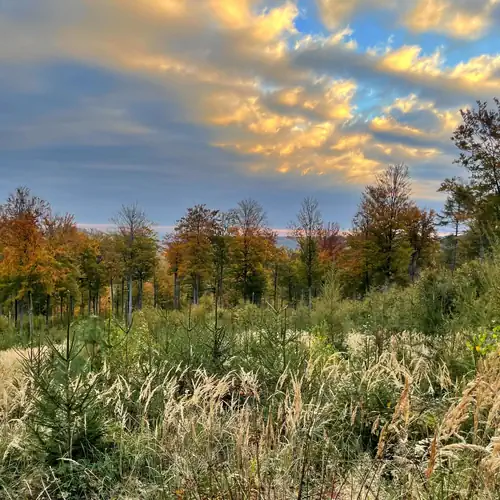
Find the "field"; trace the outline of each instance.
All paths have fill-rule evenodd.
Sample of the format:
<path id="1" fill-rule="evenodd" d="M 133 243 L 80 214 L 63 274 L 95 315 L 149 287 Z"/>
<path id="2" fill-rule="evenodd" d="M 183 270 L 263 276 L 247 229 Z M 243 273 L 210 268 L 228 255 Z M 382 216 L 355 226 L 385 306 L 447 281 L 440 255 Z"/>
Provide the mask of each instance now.
<path id="1" fill-rule="evenodd" d="M 209 301 L 181 312 L 149 309 L 136 313 L 129 329 L 113 318 L 85 317 L 22 341 L 0 354 L 0 498 L 227 499 L 393 499 L 498 498 L 500 459 L 500 360 L 495 321 L 500 308 L 498 282 L 500 267 L 495 256 L 482 263 L 472 262 L 453 274 L 445 271 L 427 273 L 412 287 L 372 293 L 362 301 L 341 300 L 334 276 L 330 279 L 312 309 L 245 305 L 215 313 Z M 16 340 L 4 321 L 2 336 Z"/>

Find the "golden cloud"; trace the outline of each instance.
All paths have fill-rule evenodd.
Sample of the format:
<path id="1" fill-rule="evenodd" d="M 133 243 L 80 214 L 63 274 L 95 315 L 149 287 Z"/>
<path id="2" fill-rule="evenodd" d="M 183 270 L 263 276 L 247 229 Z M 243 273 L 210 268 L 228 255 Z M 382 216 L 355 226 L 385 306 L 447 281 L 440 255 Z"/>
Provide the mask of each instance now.
<path id="1" fill-rule="evenodd" d="M 422 48 L 415 45 L 409 46 L 405 45 L 397 49 L 389 51 L 380 58 L 379 64 L 382 69 L 394 72 L 413 73 L 428 74 L 426 75 L 435 76 L 441 74 L 441 67 L 442 59 L 439 51 L 434 52 L 431 56 L 421 56 Z"/>
<path id="2" fill-rule="evenodd" d="M 238 30 L 247 30 L 251 35 L 255 42 L 266 44 L 274 41 L 284 34 L 295 32 L 294 21 L 298 14 L 297 6 L 291 2 L 287 2 L 282 5 L 260 14 L 255 14 L 252 9 L 256 2 L 249 0 L 210 0 L 210 5 L 213 16 L 223 25 L 225 29 Z"/>
<path id="3" fill-rule="evenodd" d="M 410 94 L 409 96 L 398 98 L 391 104 L 383 109 L 385 115 L 377 116 L 371 121 L 370 126 L 373 130 L 388 132 L 394 132 L 403 135 L 433 138 L 440 137 L 448 139 L 451 134 L 459 124 L 461 120 L 460 110 L 456 109 L 446 109 L 442 110 L 436 107 L 435 103 L 431 101 L 421 100 L 414 94 Z M 425 130 L 398 123 L 391 113 L 396 110 L 403 115 L 410 113 L 426 112 L 427 116 L 434 117 L 438 127 L 433 127 L 431 123 Z"/>
<path id="4" fill-rule="evenodd" d="M 473 92 L 496 89 L 499 84 L 500 56 L 480 56 L 452 67 L 446 67 L 440 50 L 426 56 L 417 44 L 367 53 L 358 49 L 349 28 L 324 36 L 302 35 L 296 31 L 295 22 L 299 12 L 295 1 L 274 2 L 267 10 L 256 0 L 84 0 L 86 14 L 54 29 L 44 53 L 95 63 L 116 70 L 134 73 L 172 90 L 189 119 L 210 129 L 215 145 L 245 155 L 252 155 L 253 172 L 289 175 L 317 175 L 356 182 L 365 180 L 381 167 L 381 156 L 391 154 L 408 161 L 422 161 L 440 155 L 436 140 L 445 140 L 461 119 L 455 110 L 437 108 L 434 99 L 421 100 L 416 93 L 399 97 L 389 106 L 375 102 L 368 118 L 355 105 L 356 92 L 363 88 L 363 74 L 382 76 L 418 84 Z M 320 7 L 332 26 L 351 14 L 363 0 L 320 0 Z M 404 114 L 420 111 L 430 113 L 437 121 L 439 129 L 430 131 L 397 120 L 392 114 L 396 112 Z M 372 142 L 376 131 L 401 135 L 402 146 Z M 327 56 L 324 68 L 314 65 L 314 57 L 323 49 L 327 55 L 342 56 L 346 64 L 335 66 Z M 435 8 L 446 24 L 449 13 L 441 13 L 440 0 L 424 4 L 427 13 Z M 8 33 L 36 33 L 32 25 L 14 25 Z M 432 146 L 415 147 L 404 144 L 405 137 L 432 142 Z M 382 0 L 371 3 L 384 8 L 395 8 L 393 1 Z M 424 29 L 424 20 L 414 19 L 414 29 Z M 351 76 L 342 74 L 353 67 L 360 72 Z M 302 67 L 294 63 L 297 56 L 303 56 Z M 64 0 L 49 0 L 55 5 L 66 5 Z M 0 56 L 10 48 L 0 48 Z"/>
<path id="5" fill-rule="evenodd" d="M 372 137 L 368 134 L 351 134 L 353 135 L 342 136 L 338 138 L 335 144 L 331 146 L 331 150 L 346 151 L 354 151 L 358 150 L 368 142 Z"/>
<path id="6" fill-rule="evenodd" d="M 491 25 L 491 14 L 496 0 L 490 0 L 473 2 L 469 2 L 469 9 L 458 6 L 451 0 L 418 0 L 413 8 L 404 18 L 405 23 L 410 29 L 420 32 L 433 31 L 447 34 L 452 37 L 461 38 L 478 38 L 484 34 Z"/>
<path id="7" fill-rule="evenodd" d="M 392 132 L 408 136 L 419 136 L 424 135 L 422 131 L 414 127 L 409 126 L 398 123 L 395 119 L 389 116 L 380 116 L 373 118 L 370 124 L 370 128 L 375 131 Z"/>
<path id="8" fill-rule="evenodd" d="M 427 32 L 432 31 L 445 34 L 451 37 L 470 39 L 479 38 L 492 28 L 493 12 L 499 0 L 471 0 L 457 4 L 456 0 L 316 0 L 323 23 L 330 29 L 336 28 L 342 23 L 348 22 L 356 12 L 374 9 L 384 9 L 394 11 L 398 17 L 401 24 L 416 32 Z"/>

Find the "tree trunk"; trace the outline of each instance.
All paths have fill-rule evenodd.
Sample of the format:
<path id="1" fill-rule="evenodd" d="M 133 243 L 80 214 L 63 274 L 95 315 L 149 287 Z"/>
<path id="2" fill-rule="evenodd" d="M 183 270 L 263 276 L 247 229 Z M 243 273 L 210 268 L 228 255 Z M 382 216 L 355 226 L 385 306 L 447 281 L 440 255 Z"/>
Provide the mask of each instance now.
<path id="1" fill-rule="evenodd" d="M 308 290 L 308 307 L 311 311 L 312 307 L 312 287 L 313 286 L 309 285 Z"/>
<path id="2" fill-rule="evenodd" d="M 33 305 L 32 294 L 31 290 L 29 291 L 28 292 L 28 309 L 29 327 L 29 331 L 30 339 L 34 338 L 33 337 L 34 332 L 33 315 Z"/>
<path id="3" fill-rule="evenodd" d="M 115 309 L 115 313 L 116 317 L 118 317 L 120 310 L 120 297 L 119 288 L 117 291 L 115 301 L 116 299 Z"/>
<path id="4" fill-rule="evenodd" d="M 62 325 L 63 323 L 63 297 L 61 293 L 60 298 L 60 319 Z M 83 293 L 82 295 L 82 306 L 81 308 L 83 312 Z"/>
<path id="5" fill-rule="evenodd" d="M 46 325 L 48 329 L 50 321 L 51 313 L 51 298 L 50 294 L 47 294 L 46 301 Z"/>
<path id="6" fill-rule="evenodd" d="M 15 329 L 19 328 L 18 327 L 18 319 L 19 303 L 18 299 L 15 299 L 14 304 L 14 313 Z"/>
<path id="7" fill-rule="evenodd" d="M 138 301 L 138 309 L 141 310 L 142 310 L 143 304 L 143 282 L 142 275 L 139 279 Z"/>
<path id="8" fill-rule="evenodd" d="M 409 276 L 412 283 L 414 283 L 416 275 L 417 275 L 417 264 L 419 256 L 419 252 L 418 250 L 414 250 L 411 255 L 409 267 Z"/>
<path id="9" fill-rule="evenodd" d="M 480 243 L 479 258 L 482 263 L 484 260 L 484 255 L 485 251 L 484 246 L 483 233 L 481 229 L 480 236 Z"/>
<path id="10" fill-rule="evenodd" d="M 194 305 L 198 305 L 199 299 L 199 276 L 200 275 L 196 274 L 192 277 L 192 304 Z"/>
<path id="11" fill-rule="evenodd" d="M 156 277 L 156 274 L 154 274 L 153 279 L 153 307 L 156 309 L 158 305 L 158 285 Z"/>
<path id="12" fill-rule="evenodd" d="M 122 320 L 126 319 L 125 318 L 125 296 L 124 291 L 125 285 L 125 281 L 122 277 L 121 288 L 121 312 Z"/>
<path id="13" fill-rule="evenodd" d="M 455 271 L 457 262 L 458 246 L 458 238 L 459 224 L 458 220 L 456 221 L 455 222 L 455 230 L 454 247 L 451 267 L 452 273 Z"/>
<path id="14" fill-rule="evenodd" d="M 174 274 L 174 309 L 176 309 L 176 310 L 180 308 L 179 291 L 178 277 L 178 273 L 176 271 Z"/>
<path id="15" fill-rule="evenodd" d="M 220 270 L 218 281 L 218 285 L 219 291 L 218 289 L 219 305 L 221 307 L 223 307 L 223 302 L 224 284 L 223 280 L 224 276 L 224 265 L 222 264 L 221 263 Z"/>
<path id="16" fill-rule="evenodd" d="M 278 274 L 278 267 L 276 263 L 274 270 L 273 281 L 273 298 L 274 308 L 277 309 L 277 294 Z"/>
<path id="17" fill-rule="evenodd" d="M 113 316 L 114 308 L 114 295 L 113 284 L 113 280 L 114 279 L 110 278 L 110 312 L 111 316 Z"/>
<path id="18" fill-rule="evenodd" d="M 72 319 L 73 319 L 74 311 L 74 302 L 73 297 L 71 294 L 69 297 L 69 308 L 68 306 L 69 319 L 68 323 L 69 325 Z"/>
<path id="19" fill-rule="evenodd" d="M 23 302 L 25 302 L 21 299 L 19 302 L 19 313 L 20 329 L 20 333 L 22 337 L 23 331 L 23 323 L 24 311 Z"/>
<path id="20" fill-rule="evenodd" d="M 133 283 L 131 274 L 130 276 L 129 274 L 128 281 L 128 300 L 127 321 L 127 325 L 129 328 L 132 323 L 133 304 L 132 301 L 133 297 L 132 292 L 132 287 Z"/>

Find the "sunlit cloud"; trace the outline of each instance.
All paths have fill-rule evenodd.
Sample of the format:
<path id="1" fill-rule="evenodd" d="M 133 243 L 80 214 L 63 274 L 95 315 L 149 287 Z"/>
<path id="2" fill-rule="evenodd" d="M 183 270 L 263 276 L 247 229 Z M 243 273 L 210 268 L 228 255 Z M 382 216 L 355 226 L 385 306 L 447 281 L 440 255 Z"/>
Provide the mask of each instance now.
<path id="1" fill-rule="evenodd" d="M 206 146 L 238 158 L 230 175 L 286 179 L 299 186 L 363 185 L 390 162 L 405 161 L 418 173 L 433 161 L 437 169 L 450 166 L 450 135 L 460 122 L 459 107 L 470 105 L 476 98 L 491 98 L 500 86 L 500 48 L 449 61 L 446 45 L 420 44 L 418 37 L 407 44 L 396 43 L 390 33 L 367 42 L 368 35 L 356 31 L 356 13 L 374 11 L 391 13 L 392 28 L 408 30 L 412 33 L 438 32 L 451 38 L 476 39 L 494 30 L 499 1 L 487 0 L 474 2 L 445 0 L 317 0 L 318 13 L 327 30 L 300 29 L 315 11 L 311 4 L 287 0 L 47 0 L 43 10 L 35 0 L 21 0 L 25 9 L 0 11 L 0 31 L 10 43 L 0 44 L 0 64 L 50 65 L 59 62 L 87 65 L 155 87 L 155 112 L 172 113 L 172 121 L 204 130 Z M 158 125 L 147 122 L 137 108 L 146 95 L 134 96 L 132 92 L 120 102 L 113 101 L 112 93 L 99 99 L 87 99 L 67 111 L 57 110 L 12 127 L 0 142 L 1 148 L 46 147 L 63 142 L 76 146 L 119 146 L 134 141 L 159 156 L 167 154 Z"/>
<path id="2" fill-rule="evenodd" d="M 439 33 L 443 33 L 455 38 L 479 38 L 492 27 L 492 18 L 497 0 L 462 1 L 446 0 L 418 0 L 404 18 L 405 24 L 411 29 L 418 32 L 434 31 Z"/>
<path id="3" fill-rule="evenodd" d="M 343 23 L 349 22 L 357 13 L 365 11 L 386 11 L 395 14 L 399 24 L 406 27 L 412 31 L 420 33 L 433 32 L 444 34 L 452 38 L 475 39 L 479 38 L 494 28 L 495 20 L 499 7 L 499 0 L 316 0 L 323 23 L 330 29 L 334 29 Z"/>

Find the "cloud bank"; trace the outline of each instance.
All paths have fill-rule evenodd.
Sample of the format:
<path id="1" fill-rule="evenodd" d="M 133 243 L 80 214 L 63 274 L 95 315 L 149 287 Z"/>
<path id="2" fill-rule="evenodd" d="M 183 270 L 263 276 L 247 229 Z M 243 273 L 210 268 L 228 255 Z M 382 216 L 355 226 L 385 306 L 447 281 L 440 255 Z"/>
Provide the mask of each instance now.
<path id="1" fill-rule="evenodd" d="M 142 172 L 176 179 L 188 175 L 239 179 L 248 178 L 321 190 L 352 186 L 358 189 L 391 161 L 409 163 L 419 197 L 435 200 L 438 181 L 453 171 L 454 150 L 449 138 L 460 120 L 459 109 L 479 99 L 491 99 L 500 87 L 500 56 L 498 43 L 485 52 L 477 42 L 500 28 L 498 0 L 316 0 L 304 1 L 282 0 L 44 0 L 19 0 L 0 5 L 0 32 L 5 43 L 0 44 L 1 88 L 4 113 L 0 118 L 0 148 L 6 157 L 69 161 L 85 158 L 85 164 L 104 169 L 138 169 Z M 413 36 L 411 43 L 395 43 L 389 31 L 384 41 L 356 31 L 356 17 L 361 12 L 385 12 L 391 14 L 395 29 Z M 429 47 L 433 32 L 455 44 L 458 39 L 470 48 L 467 58 L 447 60 L 447 43 Z M 316 28 L 303 29 L 304 23 L 315 21 Z"/>

